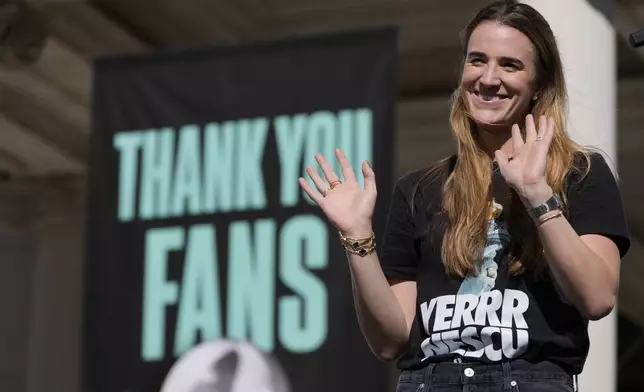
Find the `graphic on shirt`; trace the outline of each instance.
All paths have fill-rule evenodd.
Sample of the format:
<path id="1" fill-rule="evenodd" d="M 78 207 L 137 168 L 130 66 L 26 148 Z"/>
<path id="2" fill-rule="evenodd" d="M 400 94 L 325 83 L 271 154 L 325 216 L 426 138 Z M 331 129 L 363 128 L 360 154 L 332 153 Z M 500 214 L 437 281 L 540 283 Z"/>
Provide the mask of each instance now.
<path id="1" fill-rule="evenodd" d="M 421 344 L 424 360 L 436 355 L 455 354 L 464 357 L 485 359 L 494 362 L 518 357 L 526 351 L 529 341 L 528 325 L 524 316 L 529 307 L 529 298 L 524 292 L 512 289 L 500 290 L 495 289 L 480 295 L 470 294 L 444 295 L 423 303 L 420 307 L 424 331 L 429 335 Z"/>
<path id="2" fill-rule="evenodd" d="M 475 276 L 469 276 L 464 279 L 459 289 L 458 294 L 480 294 L 488 292 L 494 288 L 498 270 L 498 265 L 496 261 L 497 256 L 510 246 L 510 236 L 504 222 L 498 219 L 502 210 L 502 206 L 493 200 L 491 207 L 490 215 L 488 225 L 487 242 L 483 254 L 483 262 L 478 268 L 478 274 Z"/>
<path id="3" fill-rule="evenodd" d="M 446 295 L 434 298 L 421 304 L 420 308 L 424 329 L 428 336 L 420 345 L 426 359 L 436 355 L 453 354 L 464 357 L 478 358 L 494 362 L 519 357 L 527 350 L 529 339 L 528 327 L 524 315 L 529 307 L 529 298 L 523 291 L 509 289 L 501 290 L 495 289 L 498 267 L 497 259 L 508 249 L 511 239 L 504 221 L 500 217 L 502 206 L 493 201 L 491 205 L 488 227 L 488 236 L 483 256 L 483 261 L 476 276 L 465 277 L 456 295 Z"/>

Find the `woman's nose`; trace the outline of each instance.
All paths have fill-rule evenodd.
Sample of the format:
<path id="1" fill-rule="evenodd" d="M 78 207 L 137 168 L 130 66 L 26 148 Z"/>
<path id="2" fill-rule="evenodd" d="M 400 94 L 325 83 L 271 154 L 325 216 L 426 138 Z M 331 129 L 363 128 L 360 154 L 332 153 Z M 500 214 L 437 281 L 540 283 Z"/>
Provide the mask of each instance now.
<path id="1" fill-rule="evenodd" d="M 481 82 L 486 85 L 495 86 L 500 84 L 500 80 L 498 71 L 498 67 L 492 65 L 488 65 L 485 69 L 481 78 Z"/>

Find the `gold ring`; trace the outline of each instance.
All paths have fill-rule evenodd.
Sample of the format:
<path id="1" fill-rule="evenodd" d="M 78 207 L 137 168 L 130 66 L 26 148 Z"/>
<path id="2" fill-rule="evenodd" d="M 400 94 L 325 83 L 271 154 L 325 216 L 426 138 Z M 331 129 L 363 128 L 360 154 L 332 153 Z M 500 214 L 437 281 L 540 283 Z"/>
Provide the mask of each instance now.
<path id="1" fill-rule="evenodd" d="M 342 182 L 338 180 L 334 181 L 329 184 L 329 186 L 328 190 L 333 190 L 337 185 L 342 184 Z"/>

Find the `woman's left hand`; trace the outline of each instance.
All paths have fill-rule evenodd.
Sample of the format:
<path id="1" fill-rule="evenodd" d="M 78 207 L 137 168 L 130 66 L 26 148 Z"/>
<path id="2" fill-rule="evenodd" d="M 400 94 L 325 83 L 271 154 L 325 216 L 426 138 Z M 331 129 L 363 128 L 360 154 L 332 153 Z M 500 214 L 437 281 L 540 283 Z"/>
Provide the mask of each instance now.
<path id="1" fill-rule="evenodd" d="M 526 141 L 523 140 L 519 126 L 515 124 L 512 128 L 512 139 L 514 154 L 511 158 L 499 150 L 495 151 L 495 155 L 501 174 L 509 186 L 515 190 L 528 207 L 534 207 L 546 201 L 552 194 L 552 190 L 546 181 L 546 172 L 548 153 L 555 131 L 555 123 L 553 118 L 539 117 L 538 130 L 533 117 L 530 113 L 526 118 L 525 124 L 526 130 Z"/>

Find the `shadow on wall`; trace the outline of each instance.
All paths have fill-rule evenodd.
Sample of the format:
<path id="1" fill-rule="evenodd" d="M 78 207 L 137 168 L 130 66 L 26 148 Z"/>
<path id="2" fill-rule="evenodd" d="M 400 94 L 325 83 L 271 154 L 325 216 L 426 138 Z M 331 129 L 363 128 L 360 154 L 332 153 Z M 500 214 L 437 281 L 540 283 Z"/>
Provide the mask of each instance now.
<path id="1" fill-rule="evenodd" d="M 603 14 L 606 19 L 612 24 L 615 19 L 615 0 L 587 0 L 590 5 L 602 14 Z"/>
<path id="2" fill-rule="evenodd" d="M 615 31 L 620 31 L 619 26 L 615 26 L 617 13 L 615 8 L 620 6 L 616 4 L 618 0 L 587 0 L 590 5 L 602 14 L 609 23 L 615 27 Z M 644 46 L 644 26 L 640 26 L 642 27 L 636 31 L 628 32 L 630 46 L 634 48 Z"/>

